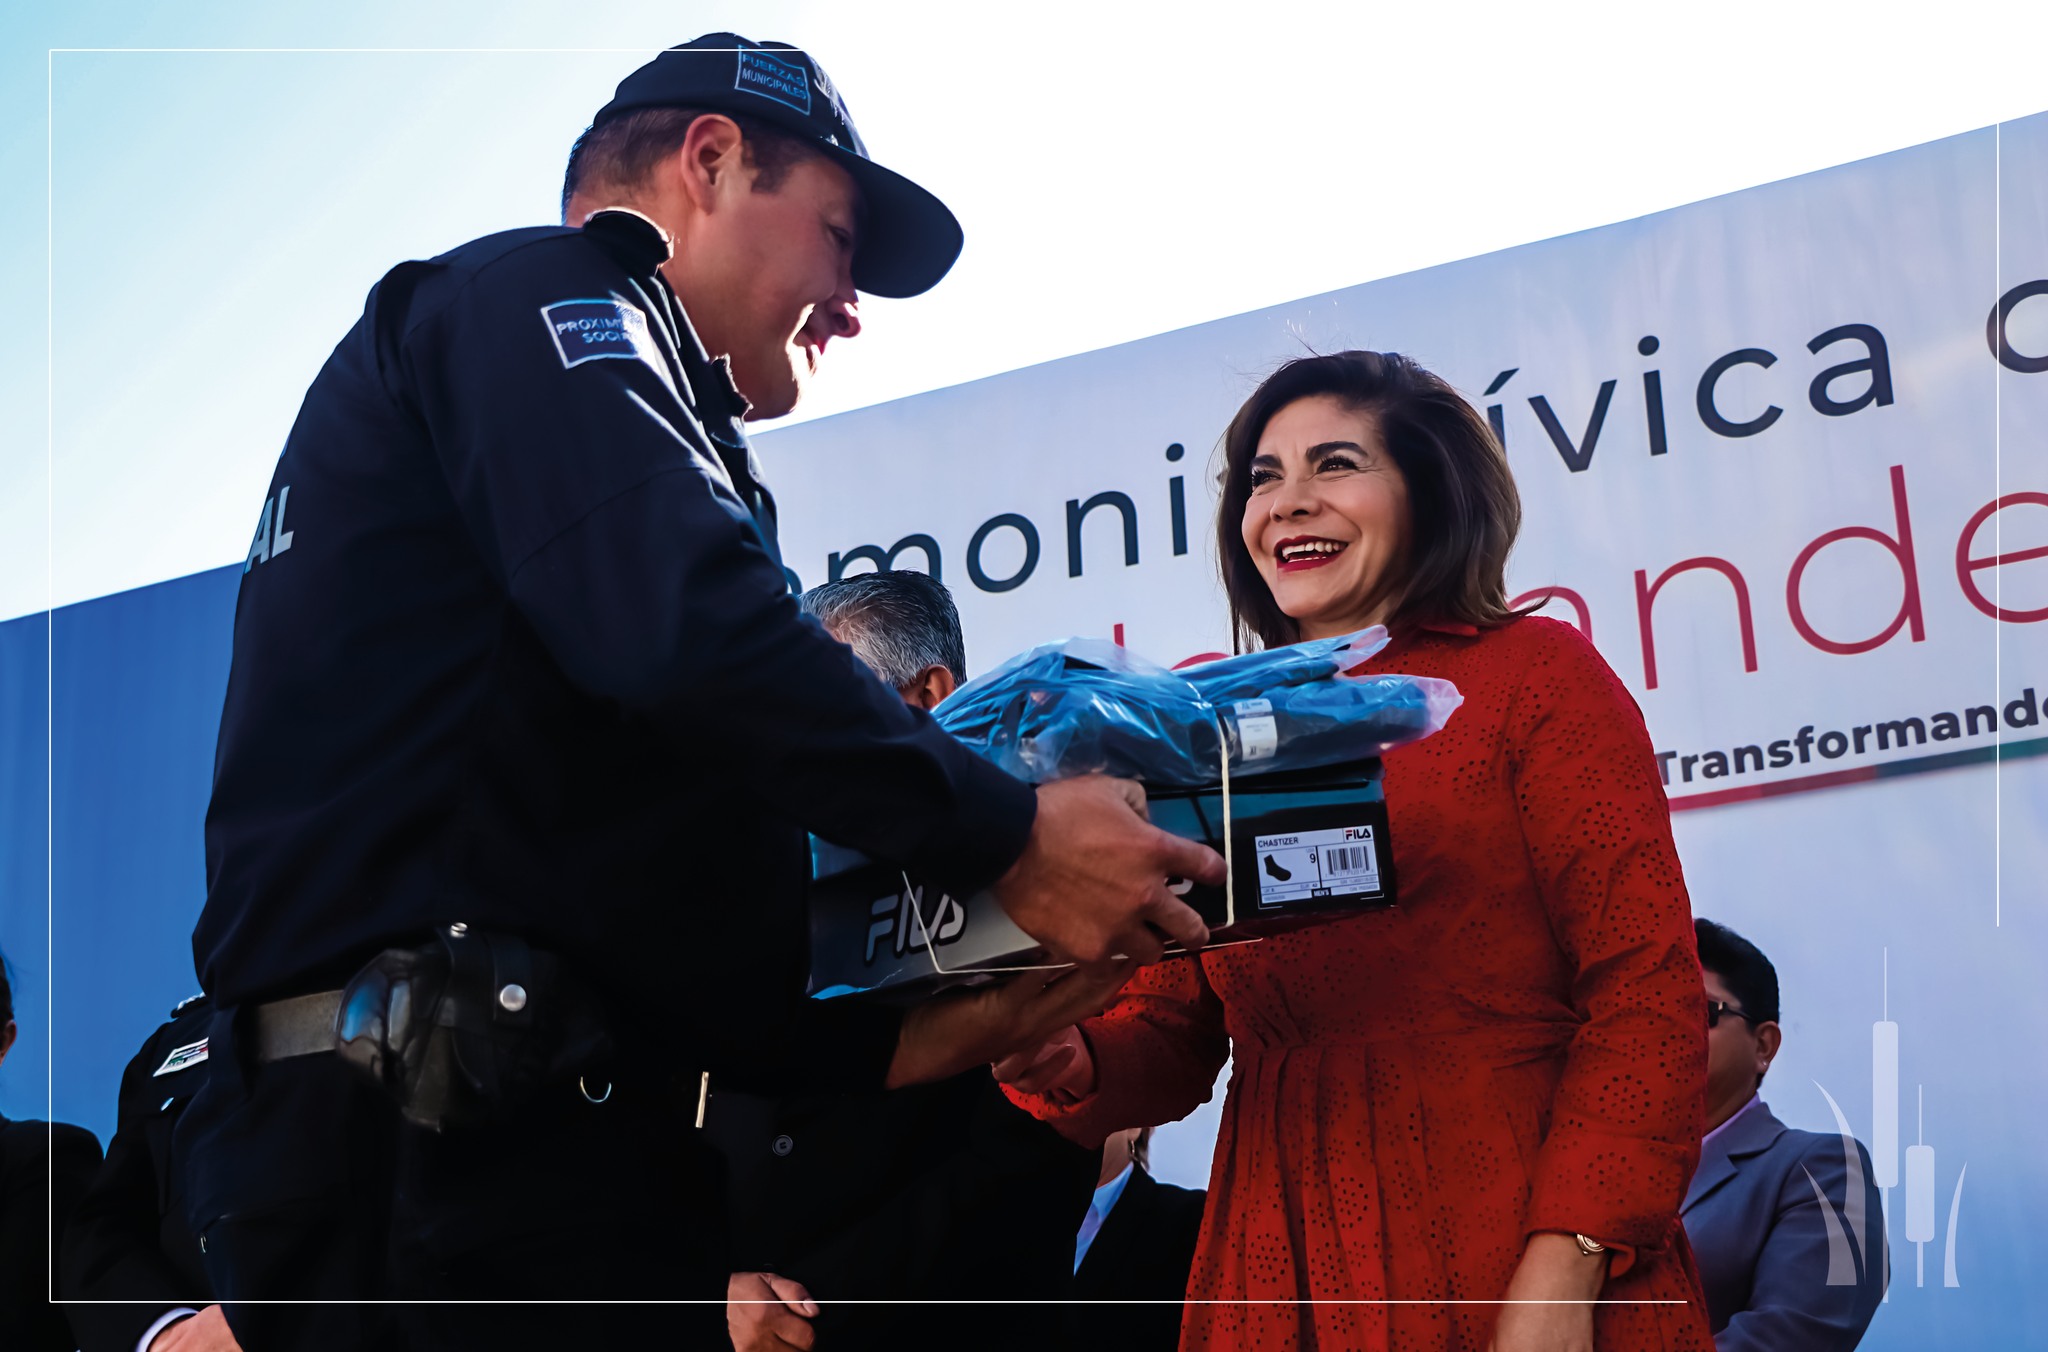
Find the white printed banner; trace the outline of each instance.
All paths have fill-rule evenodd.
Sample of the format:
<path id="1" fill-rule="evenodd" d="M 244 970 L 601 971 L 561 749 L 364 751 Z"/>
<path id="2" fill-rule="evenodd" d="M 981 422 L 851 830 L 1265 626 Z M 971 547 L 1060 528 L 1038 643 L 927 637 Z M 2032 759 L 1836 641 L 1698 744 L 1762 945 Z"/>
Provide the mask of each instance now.
<path id="1" fill-rule="evenodd" d="M 1215 448 L 1230 414 L 1265 372 L 1299 352 L 1361 347 L 1408 352 L 1462 389 L 1502 430 L 1526 508 L 1510 586 L 1587 631 L 1643 706 L 1677 810 L 1681 847 L 1697 910 L 1736 925 L 1773 955 L 1786 986 L 1788 1047 L 1768 1087 L 1781 1116 L 1822 1130 L 1845 1125 L 1874 1148 L 1893 1217 L 1894 1293 L 1866 1346 L 2016 1346 L 2020 1328 L 2048 1327 L 2048 1308 L 2024 1274 L 2048 1209 L 2048 1173 L 2024 1123 L 2048 1108 L 2038 1049 L 2048 1024 L 2039 978 L 2048 788 L 2048 410 L 2048 114 L 1641 219 L 1378 282 L 768 434 L 761 449 L 783 509 L 785 557 L 805 585 L 890 562 L 940 573 L 960 602 L 976 667 L 1067 633 L 1110 635 L 1169 665 L 1228 647 L 1212 546 Z M 1946 1242 L 1932 1275 L 1903 1261 L 1908 1245 Z M 1907 1286 L 1958 1290 L 1910 1314 Z M 1941 1237 L 1897 1219 L 1941 1213 Z"/>

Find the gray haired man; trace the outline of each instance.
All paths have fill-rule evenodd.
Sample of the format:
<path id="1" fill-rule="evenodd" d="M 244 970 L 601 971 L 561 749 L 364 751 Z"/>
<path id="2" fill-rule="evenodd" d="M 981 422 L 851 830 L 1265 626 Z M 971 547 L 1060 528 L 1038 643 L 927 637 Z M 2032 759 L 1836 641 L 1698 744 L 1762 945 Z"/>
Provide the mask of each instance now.
<path id="1" fill-rule="evenodd" d="M 1088 1207 L 1100 1160 L 1009 1103 L 986 1071 L 978 1068 L 939 1081 L 887 1092 L 772 1098 L 713 1092 L 705 1128 L 729 1161 L 736 1263 L 728 1292 L 728 1326 L 738 1352 L 792 1348 L 917 1347 L 1035 1348 L 1052 1345 L 1059 1335 L 1059 1306 L 1009 1302 L 1059 1301 L 1072 1294 L 1073 1235 Z M 931 709 L 953 692 L 966 672 L 960 616 L 944 585 L 920 572 L 884 571 L 824 584 L 801 597 L 801 606 L 913 706 Z M 974 992 L 987 1008 L 988 1044 L 1022 1045 L 1074 1001 L 1100 1004 L 1110 987 L 1027 974 L 1008 986 Z M 1002 1303 L 1000 1318 L 972 1304 L 843 1304 L 853 1301 Z"/>
<path id="2" fill-rule="evenodd" d="M 931 710 L 956 689 L 965 673 L 964 638 L 957 609 L 945 586 L 922 572 L 885 571 L 829 582 L 804 593 L 799 604 L 912 706 Z"/>

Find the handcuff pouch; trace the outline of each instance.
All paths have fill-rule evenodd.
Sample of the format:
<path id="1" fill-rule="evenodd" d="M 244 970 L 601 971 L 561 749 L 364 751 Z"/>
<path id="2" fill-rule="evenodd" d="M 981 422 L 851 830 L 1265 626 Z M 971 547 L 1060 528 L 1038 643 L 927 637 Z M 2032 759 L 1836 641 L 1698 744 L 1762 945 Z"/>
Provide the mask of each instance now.
<path id="1" fill-rule="evenodd" d="M 381 951 L 344 986 L 336 1022 L 337 1050 L 343 1061 L 387 1091 L 409 1122 L 437 1131 L 482 1126 L 530 1100 L 551 1084 L 563 1084 L 610 1059 L 611 1042 L 594 996 L 566 971 L 557 955 L 533 948 L 518 936 L 456 924 L 438 928 L 429 943 Z"/>

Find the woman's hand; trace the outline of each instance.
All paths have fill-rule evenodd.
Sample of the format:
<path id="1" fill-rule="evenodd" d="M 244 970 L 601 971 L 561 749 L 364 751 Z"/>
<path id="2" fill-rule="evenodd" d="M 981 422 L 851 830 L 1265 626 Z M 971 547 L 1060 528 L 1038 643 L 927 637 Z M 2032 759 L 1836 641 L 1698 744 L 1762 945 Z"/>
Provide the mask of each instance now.
<path id="1" fill-rule="evenodd" d="M 996 1062 L 992 1069 L 998 1082 L 1009 1085 L 1024 1093 L 1042 1096 L 1060 1104 L 1071 1104 L 1095 1091 L 1096 1071 L 1089 1045 L 1078 1026 L 1068 1026 L 1038 1046 L 1019 1051 Z"/>
<path id="2" fill-rule="evenodd" d="M 1503 1305 L 1488 1352 L 1593 1352 L 1593 1305 L 1604 1285 L 1609 1262 L 1608 1254 L 1585 1255 L 1571 1235 L 1545 1232 L 1531 1236 L 1504 1298 L 1511 1303 Z"/>
<path id="3" fill-rule="evenodd" d="M 1021 1049 L 1037 1048 L 1060 1030 L 1103 1009 L 1136 970 L 1136 964 L 1124 958 L 1069 969 L 1021 972 L 1005 984 L 936 998 L 907 1012 L 886 1082 L 888 1088 L 943 1080 L 979 1064 L 1001 1061 Z"/>

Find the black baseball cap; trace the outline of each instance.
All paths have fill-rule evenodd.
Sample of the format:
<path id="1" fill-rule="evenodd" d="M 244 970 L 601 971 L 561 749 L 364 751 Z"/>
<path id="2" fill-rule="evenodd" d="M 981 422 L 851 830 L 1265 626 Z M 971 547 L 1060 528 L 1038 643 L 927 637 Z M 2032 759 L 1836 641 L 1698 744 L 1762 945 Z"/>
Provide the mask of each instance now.
<path id="1" fill-rule="evenodd" d="M 593 117 L 593 128 L 628 112 L 657 107 L 688 107 L 749 114 L 811 144 L 846 169 L 862 193 L 866 217 L 852 267 L 853 282 L 860 291 L 888 298 L 915 296 L 933 287 L 955 263 L 963 243 L 963 231 L 951 211 L 933 194 L 871 160 L 836 87 L 806 52 L 784 43 L 757 43 L 722 31 L 667 50 L 623 79 L 611 100 Z"/>

